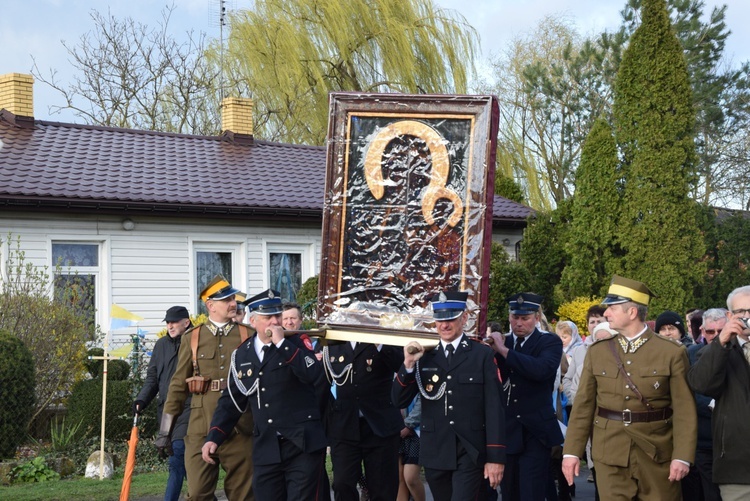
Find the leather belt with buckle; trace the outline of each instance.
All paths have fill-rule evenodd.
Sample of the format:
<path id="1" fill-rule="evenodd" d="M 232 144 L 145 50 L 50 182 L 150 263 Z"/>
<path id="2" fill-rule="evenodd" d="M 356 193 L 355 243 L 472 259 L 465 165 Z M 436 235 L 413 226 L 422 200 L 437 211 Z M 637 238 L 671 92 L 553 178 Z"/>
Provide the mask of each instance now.
<path id="1" fill-rule="evenodd" d="M 633 423 L 658 421 L 667 419 L 672 416 L 673 410 L 669 407 L 667 407 L 651 411 L 632 411 L 628 409 L 621 411 L 616 411 L 599 407 L 597 413 L 601 417 L 612 420 L 621 421 L 626 425 Z"/>
<path id="2" fill-rule="evenodd" d="M 210 391 L 220 391 L 225 390 L 227 385 L 226 381 L 222 379 L 223 380 L 211 380 L 210 385 Z"/>

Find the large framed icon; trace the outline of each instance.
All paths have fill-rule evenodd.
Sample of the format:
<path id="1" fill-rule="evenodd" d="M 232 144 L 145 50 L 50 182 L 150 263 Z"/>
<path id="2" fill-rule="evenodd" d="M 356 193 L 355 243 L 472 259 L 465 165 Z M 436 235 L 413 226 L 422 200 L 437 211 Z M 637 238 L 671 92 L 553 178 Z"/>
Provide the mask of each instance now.
<path id="1" fill-rule="evenodd" d="M 476 335 L 484 329 L 488 287 L 498 110 L 497 101 L 490 96 L 331 93 L 330 100 L 326 184 L 323 220 L 323 241 L 319 282 L 318 324 L 365 332 L 388 331 L 407 340 L 416 337 L 437 340 L 428 301 L 435 291 L 447 289 L 469 291 L 469 319 L 465 332 Z M 397 338 L 389 344 L 403 344 Z"/>

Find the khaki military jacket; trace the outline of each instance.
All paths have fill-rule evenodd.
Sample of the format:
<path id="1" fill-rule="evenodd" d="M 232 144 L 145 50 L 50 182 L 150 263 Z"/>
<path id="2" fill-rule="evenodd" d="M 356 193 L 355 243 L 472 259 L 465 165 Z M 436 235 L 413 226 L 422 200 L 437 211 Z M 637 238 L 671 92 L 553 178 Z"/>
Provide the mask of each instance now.
<path id="1" fill-rule="evenodd" d="M 689 363 L 686 350 L 674 341 L 659 336 L 647 328 L 635 350 L 624 353 L 619 340 L 624 338 L 620 335 L 593 343 L 587 352 L 578 390 L 568 426 L 563 453 L 583 457 L 587 440 L 593 431 L 592 458 L 610 466 L 627 467 L 630 447 L 634 444 L 639 447 L 658 464 L 677 459 L 693 463 L 697 438 L 697 418 L 694 400 L 686 378 Z M 673 417 L 663 420 L 625 425 L 623 421 L 606 419 L 597 414 L 598 407 L 618 411 L 629 409 L 634 412 L 648 411 L 620 372 L 608 343 L 613 343 L 631 380 L 655 409 L 672 407 Z"/>
<path id="2" fill-rule="evenodd" d="M 217 336 L 213 324 L 207 323 L 196 327 L 186 332 L 179 348 L 177 367 L 170 383 L 168 396 L 164 406 L 164 413 L 179 415 L 186 399 L 190 396 L 185 380 L 194 375 L 191 346 L 192 336 L 200 335 L 197 352 L 197 360 L 201 376 L 212 379 L 215 390 L 210 390 L 203 394 L 193 394 L 191 400 L 191 414 L 187 434 L 193 436 L 205 437 L 208 433 L 212 417 L 222 392 L 221 388 L 226 386 L 227 377 L 231 360 L 231 353 L 242 343 L 238 324 L 227 324 L 232 327 L 225 335 Z M 246 436 L 252 436 L 253 424 L 251 413 L 244 413 L 235 428 Z"/>

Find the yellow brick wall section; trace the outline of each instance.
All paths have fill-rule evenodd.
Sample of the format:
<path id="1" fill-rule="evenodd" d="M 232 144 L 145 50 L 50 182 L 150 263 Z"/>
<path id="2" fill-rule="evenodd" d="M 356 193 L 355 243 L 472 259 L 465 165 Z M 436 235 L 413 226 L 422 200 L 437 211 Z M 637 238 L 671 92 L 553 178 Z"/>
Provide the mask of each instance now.
<path id="1" fill-rule="evenodd" d="M 252 103 L 252 99 L 246 98 L 237 98 L 232 97 L 226 98 L 222 101 L 222 131 L 231 131 L 237 134 L 242 134 L 253 135 Z"/>
<path id="2" fill-rule="evenodd" d="M 11 74 L 0 75 L 0 109 L 6 109 L 17 116 L 33 117 L 33 78 L 31 75 L 16 73 L 9 73 Z"/>

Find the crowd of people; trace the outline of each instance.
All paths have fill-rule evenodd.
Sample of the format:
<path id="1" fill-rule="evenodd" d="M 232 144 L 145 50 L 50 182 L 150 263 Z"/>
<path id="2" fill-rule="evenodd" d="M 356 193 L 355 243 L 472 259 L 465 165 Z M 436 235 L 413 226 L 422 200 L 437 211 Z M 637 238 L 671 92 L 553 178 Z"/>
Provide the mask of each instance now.
<path id="1" fill-rule="evenodd" d="M 138 414 L 157 398 L 160 427 L 155 446 L 170 463 L 164 500 L 177 500 L 186 478 L 188 500 L 214 500 L 220 467 L 225 470 L 224 490 L 229 500 L 317 500 L 358 501 L 364 496 L 371 500 L 424 501 L 423 473 L 435 501 L 498 499 L 498 489 L 504 501 L 571 500 L 575 495 L 574 479 L 585 460 L 599 500 L 750 500 L 750 362 L 750 285 L 736 289 L 727 297 L 727 308 L 660 313 L 652 323 L 646 320 L 654 293 L 641 282 L 614 275 L 605 300 L 587 310 L 585 337 L 574 322 L 563 320 L 549 327 L 542 312 L 543 297 L 526 291 L 508 297 L 509 333 L 498 322 L 489 323 L 485 338 L 466 335 L 468 293 L 450 290 L 437 291 L 430 302 L 439 343 L 433 347 L 413 341 L 402 347 L 351 341 L 321 345 L 301 331 L 301 307 L 283 301 L 278 292 L 269 289 L 248 298 L 219 275 L 199 294 L 209 315 L 205 324 L 193 326 L 186 308 L 176 305 L 166 311 L 167 334 L 156 343 L 143 386 L 132 406 Z M 327 470 L 328 457 L 334 474 L 330 485 Z"/>

